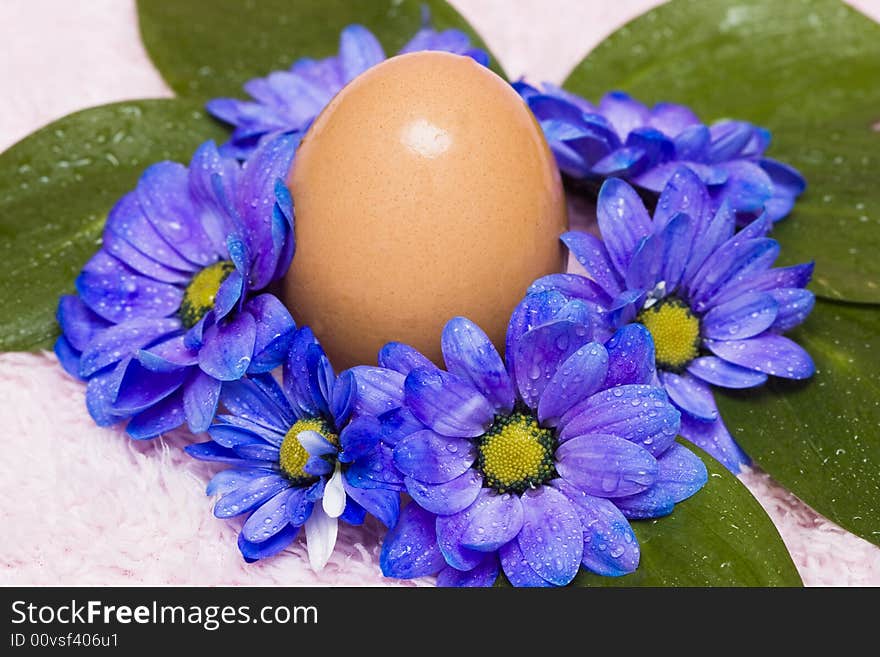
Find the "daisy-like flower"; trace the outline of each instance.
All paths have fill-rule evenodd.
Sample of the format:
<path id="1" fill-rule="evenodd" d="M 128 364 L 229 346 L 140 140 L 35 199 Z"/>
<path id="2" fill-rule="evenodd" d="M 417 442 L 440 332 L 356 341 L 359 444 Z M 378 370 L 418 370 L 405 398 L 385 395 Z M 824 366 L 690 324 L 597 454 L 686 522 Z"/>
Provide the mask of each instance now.
<path id="1" fill-rule="evenodd" d="M 281 135 L 257 151 L 243 164 L 221 157 L 211 141 L 198 148 L 189 167 L 167 161 L 146 169 L 135 190 L 125 195 L 109 213 L 101 249 L 90 259 L 75 282 L 78 295 L 61 297 L 57 317 L 63 333 L 56 344 L 55 351 L 68 373 L 88 381 L 86 399 L 89 412 L 100 426 L 128 419 L 127 432 L 135 439 L 151 438 L 187 422 L 193 433 L 206 430 L 215 414 L 222 385 L 246 375 L 268 371 L 281 363 L 295 327 L 288 311 L 276 297 L 260 292 L 288 270 L 294 248 L 292 199 L 280 179 L 286 177 L 298 139 L 292 135 Z"/>
<path id="2" fill-rule="evenodd" d="M 365 71 L 386 59 L 382 45 L 368 29 L 359 25 L 350 25 L 341 34 L 338 55 L 319 60 L 304 58 L 295 62 L 289 70 L 273 72 L 266 77 L 253 79 L 244 84 L 244 90 L 254 99 L 247 101 L 229 98 L 213 99 L 206 105 L 209 113 L 234 127 L 231 139 L 220 149 L 226 154 L 244 158 L 264 140 L 279 132 L 294 130 L 304 132 L 329 102 L 346 84 Z M 468 35 L 452 28 L 439 33 L 430 27 L 430 18 L 426 16 L 422 29 L 400 50 L 399 54 L 427 50 L 443 51 L 469 56 L 484 65 L 488 65 L 488 55 L 483 51 L 472 47 Z"/>
<path id="3" fill-rule="evenodd" d="M 597 212 L 601 239 L 583 232 L 569 232 L 561 238 L 589 275 L 557 274 L 537 280 L 530 291 L 554 289 L 591 304 L 610 332 L 633 321 L 643 324 L 653 336 L 659 380 L 682 413 L 682 434 L 735 472 L 748 460 L 731 437 L 719 415 L 710 386 L 738 389 L 761 385 L 771 376 L 800 380 L 812 376 L 815 364 L 805 350 L 782 334 L 804 321 L 814 305 L 814 294 L 805 288 L 812 275 L 813 263 L 773 269 L 779 250 L 778 241 L 765 237 L 772 224 L 766 213 L 737 233 L 734 213 L 726 202 L 715 212 L 707 189 L 690 169 L 677 169 L 662 192 L 652 219 L 635 190 L 620 179 L 606 180 L 599 193 Z"/>
<path id="4" fill-rule="evenodd" d="M 704 486 L 708 474 L 702 461 L 676 440 L 680 417 L 662 389 L 650 383 L 654 376 L 651 337 L 641 325 L 624 326 L 607 344 L 594 341 L 589 308 L 552 290 L 528 296 L 513 313 L 508 329 L 505 364 L 483 331 L 464 317 L 450 320 L 441 335 L 446 371 L 406 359 L 385 361 L 406 373 L 404 407 L 422 425 L 397 441 L 392 454 L 412 501 L 384 542 L 380 563 L 385 575 L 404 578 L 438 573 L 438 585 L 490 586 L 501 569 L 515 586 L 566 585 L 582 566 L 601 575 L 619 576 L 636 570 L 641 549 L 627 519 L 662 516 Z"/>
<path id="5" fill-rule="evenodd" d="M 541 125 L 563 173 L 575 180 L 600 181 L 610 177 L 622 178 L 652 193 L 660 194 L 676 169 L 684 164 L 696 173 L 708 188 L 715 210 L 726 200 L 741 224 L 753 219 L 764 211 L 773 222 L 782 219 L 790 212 L 796 199 L 807 187 L 803 177 L 792 167 L 764 156 L 772 138 L 768 130 L 743 121 L 721 120 L 707 127 L 687 106 L 661 102 L 650 109 L 621 91 L 605 94 L 598 106 L 548 83 L 540 90 L 521 81 L 513 85 L 529 105 Z"/>
<path id="6" fill-rule="evenodd" d="M 366 412 L 358 399 L 354 379 L 349 371 L 337 376 L 310 328 L 298 329 L 284 366 L 282 386 L 269 374 L 258 374 L 225 386 L 222 399 L 228 414 L 220 414 L 208 431 L 211 441 L 187 446 L 186 451 L 196 459 L 226 463 L 234 466 L 215 475 L 207 487 L 208 495 L 220 495 L 213 512 L 219 519 L 250 513 L 239 534 L 238 547 L 246 560 L 253 561 L 271 556 L 288 546 L 304 526 L 310 562 L 315 571 L 323 568 L 334 550 L 339 520 L 361 525 L 367 511 L 392 528 L 398 520 L 400 479 L 391 467 L 381 474 L 385 482 L 361 487 L 365 472 L 375 478 L 382 449 L 379 421 Z"/>

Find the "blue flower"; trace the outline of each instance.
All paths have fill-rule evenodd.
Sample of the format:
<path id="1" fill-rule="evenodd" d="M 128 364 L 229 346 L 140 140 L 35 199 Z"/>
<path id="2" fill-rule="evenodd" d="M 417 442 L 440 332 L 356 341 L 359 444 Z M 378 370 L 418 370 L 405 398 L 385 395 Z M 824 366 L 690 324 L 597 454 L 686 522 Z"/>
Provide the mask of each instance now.
<path id="1" fill-rule="evenodd" d="M 351 25 L 341 32 L 339 55 L 319 60 L 304 58 L 295 62 L 289 70 L 273 72 L 266 77 L 253 79 L 244 84 L 244 90 L 254 99 L 249 101 L 227 98 L 213 99 L 207 105 L 207 111 L 220 120 L 233 126 L 234 130 L 230 139 L 220 150 L 227 154 L 243 158 L 264 140 L 279 132 L 294 130 L 304 132 L 334 96 L 349 82 L 363 72 L 386 59 L 382 46 L 369 30 L 359 25 Z M 452 28 L 439 33 L 428 26 L 427 19 L 425 24 L 401 50 L 399 54 L 425 50 L 438 50 L 469 56 L 484 65 L 488 65 L 488 55 L 483 51 L 472 47 L 468 35 Z"/>
<path id="2" fill-rule="evenodd" d="M 621 91 L 605 94 L 597 107 L 575 95 L 546 83 L 541 90 L 519 81 L 513 85 L 527 102 L 540 123 L 562 171 L 575 180 L 600 181 L 610 177 L 621 178 L 655 194 L 661 192 L 677 168 L 686 165 L 706 184 L 715 210 L 726 200 L 742 225 L 763 212 L 774 222 L 786 217 L 807 184 L 793 167 L 763 156 L 772 138 L 768 130 L 743 121 L 723 120 L 706 127 L 687 106 L 661 102 L 650 109 Z"/>
<path id="3" fill-rule="evenodd" d="M 187 422 L 192 432 L 206 431 L 215 413 L 222 385 L 245 375 L 269 371 L 280 363 L 296 326 L 284 305 L 271 294 L 260 292 L 287 271 L 294 251 L 292 200 L 280 179 L 286 175 L 298 139 L 292 135 L 281 135 L 256 151 L 243 165 L 220 156 L 213 142 L 204 143 L 196 152 L 189 167 L 171 162 L 156 163 L 145 171 L 134 190 L 123 197 L 109 213 L 100 250 L 88 261 L 76 281 L 77 296 L 62 296 L 57 315 L 63 333 L 56 344 L 56 352 L 68 373 L 88 381 L 86 399 L 89 412 L 100 426 L 128 420 L 127 432 L 135 439 L 151 438 Z"/>
<path id="4" fill-rule="evenodd" d="M 289 545 L 304 526 L 310 562 L 315 570 L 323 569 L 334 549 L 339 519 L 355 525 L 362 523 L 367 511 L 392 528 L 398 520 L 400 479 L 391 467 L 382 472 L 383 483 L 363 486 L 362 472 L 380 473 L 384 451 L 379 420 L 364 411 L 365 405 L 358 400 L 355 380 L 349 370 L 337 377 L 312 331 L 306 327 L 296 331 L 284 368 L 281 386 L 270 374 L 257 374 L 224 386 L 222 401 L 228 413 L 219 415 L 208 431 L 211 441 L 187 446 L 186 451 L 196 459 L 229 464 L 233 467 L 215 474 L 207 488 L 208 495 L 220 495 L 213 512 L 219 519 L 250 513 L 239 534 L 238 547 L 246 560 L 253 561 L 274 555 Z"/>
<path id="5" fill-rule="evenodd" d="M 420 424 L 395 443 L 393 457 L 413 501 L 403 510 L 398 526 L 387 534 L 379 561 L 386 576 L 406 578 L 438 573 L 439 585 L 491 586 L 501 569 L 514 586 L 566 585 L 582 567 L 604 576 L 620 576 L 636 570 L 641 550 L 627 518 L 652 518 L 670 513 L 675 504 L 691 496 L 705 484 L 708 472 L 700 459 L 675 440 L 679 427 L 679 412 L 670 404 L 664 391 L 651 383 L 654 376 L 652 338 L 641 325 L 624 326 L 606 345 L 594 340 L 590 308 L 553 290 L 527 296 L 514 312 L 508 328 L 505 363 L 483 331 L 464 317 L 450 320 L 441 335 L 446 371 L 412 359 L 412 350 L 398 349 L 396 354 L 384 354 L 385 365 L 406 373 L 404 407 Z"/>
<path id="6" fill-rule="evenodd" d="M 779 252 L 778 241 L 765 237 L 772 224 L 766 213 L 736 233 L 734 213 L 725 201 L 716 212 L 706 187 L 688 167 L 676 170 L 661 195 L 652 219 L 637 193 L 621 179 L 608 179 L 600 190 L 597 209 L 600 239 L 584 232 L 569 232 L 561 238 L 589 276 L 558 274 L 541 278 L 531 286 L 531 292 L 552 289 L 589 304 L 609 332 L 635 321 L 648 328 L 655 340 L 657 375 L 673 402 L 682 412 L 682 435 L 710 453 L 735 473 L 747 460 L 726 429 L 715 404 L 710 385 L 739 389 L 762 385 L 770 375 L 790 379 L 804 379 L 814 374 L 813 360 L 798 344 L 781 335 L 804 321 L 814 306 L 814 294 L 805 289 L 814 269 L 812 263 L 772 269 Z"/>

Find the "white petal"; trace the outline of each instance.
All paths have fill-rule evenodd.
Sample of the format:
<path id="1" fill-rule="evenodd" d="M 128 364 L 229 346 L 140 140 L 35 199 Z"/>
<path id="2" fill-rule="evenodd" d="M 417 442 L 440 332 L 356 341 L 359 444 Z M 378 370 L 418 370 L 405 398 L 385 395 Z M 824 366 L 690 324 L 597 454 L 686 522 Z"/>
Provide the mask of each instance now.
<path id="1" fill-rule="evenodd" d="M 337 536 L 338 520 L 327 515 L 320 506 L 316 505 L 305 524 L 305 529 L 307 541 L 307 548 L 311 567 L 317 572 L 321 571 L 328 561 L 334 549 Z"/>
<path id="2" fill-rule="evenodd" d="M 327 440 L 318 432 L 311 430 L 306 430 L 297 434 L 297 439 L 310 456 L 321 456 L 337 452 L 337 448 Z"/>
<path id="3" fill-rule="evenodd" d="M 344 491 L 340 464 L 337 462 L 334 473 L 325 486 L 323 497 L 323 508 L 327 515 L 332 518 L 337 518 L 343 513 L 346 503 L 346 495 Z"/>

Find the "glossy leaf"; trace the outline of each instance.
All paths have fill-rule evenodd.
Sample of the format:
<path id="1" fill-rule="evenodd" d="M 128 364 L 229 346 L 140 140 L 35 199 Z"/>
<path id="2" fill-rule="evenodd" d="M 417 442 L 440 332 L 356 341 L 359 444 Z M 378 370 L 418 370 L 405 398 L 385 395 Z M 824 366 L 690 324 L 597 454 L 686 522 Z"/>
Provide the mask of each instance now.
<path id="1" fill-rule="evenodd" d="M 810 381 L 795 382 L 773 379 L 762 389 L 715 395 L 732 434 L 762 468 L 814 509 L 849 530 L 880 546 L 880 308 L 819 301 L 807 322 L 790 336 L 812 354 L 818 371 Z"/>
<path id="2" fill-rule="evenodd" d="M 632 526 L 641 546 L 641 562 L 636 572 L 620 578 L 599 577 L 582 569 L 572 585 L 581 586 L 802 586 L 801 580 L 788 552 L 772 522 L 758 502 L 743 485 L 720 464 L 703 452 L 682 440 L 704 460 L 709 472 L 709 480 L 702 490 L 687 500 L 678 504 L 671 515 L 654 520 L 633 521 Z"/>
<path id="3" fill-rule="evenodd" d="M 0 308 L 0 351 L 51 348 L 57 329 L 54 316 L 60 294 L 72 291 L 75 278 L 83 264 L 97 250 L 107 213 L 120 196 L 132 189 L 144 168 L 164 158 L 188 163 L 195 148 L 206 139 L 224 140 L 226 133 L 193 102 L 176 100 L 148 100 L 113 104 L 89 109 L 67 116 L 35 132 L 0 155 Z"/>
<path id="4" fill-rule="evenodd" d="M 430 10 L 432 23 L 436 29 L 457 28 L 470 34 L 474 43 L 482 46 L 482 42 L 461 16 L 443 0 L 372 0 L 361 2 L 346 0 L 299 1 L 293 0 L 262 0 L 255 2 L 231 0 L 138 0 L 138 11 L 142 38 L 149 54 L 168 84 L 180 95 L 206 99 L 223 96 L 239 97 L 243 95 L 242 86 L 248 79 L 265 76 L 272 71 L 286 69 L 300 57 L 320 58 L 337 54 L 340 30 L 352 23 L 361 23 L 376 34 L 389 56 L 399 50 L 421 26 L 423 6 Z"/>
<path id="5" fill-rule="evenodd" d="M 703 459 L 709 472 L 709 479 L 703 489 L 687 500 L 677 505 L 671 515 L 653 520 L 635 521 L 631 523 L 641 548 L 641 562 L 635 573 L 621 577 L 602 577 L 582 569 L 570 586 L 579 587 L 617 587 L 760 586 L 802 586 L 800 577 L 775 527 L 760 505 L 744 486 L 718 462 L 686 441 L 679 439 Z M 496 585 L 508 585 L 502 573 Z"/>
<path id="6" fill-rule="evenodd" d="M 880 25 L 838 1 L 780 2 L 776 0 L 700 0 L 673 0 L 624 26 L 600 45 L 573 72 L 564 86 L 594 100 L 610 89 L 623 89 L 646 103 L 665 101 L 688 104 L 707 122 L 728 117 L 746 120 L 772 129 L 773 141 L 767 155 L 795 166 L 806 176 L 809 186 L 791 215 L 778 224 L 773 235 L 783 243 L 781 263 L 816 260 L 815 291 L 824 297 L 880 304 L 880 189 L 876 176 L 880 161 Z"/>

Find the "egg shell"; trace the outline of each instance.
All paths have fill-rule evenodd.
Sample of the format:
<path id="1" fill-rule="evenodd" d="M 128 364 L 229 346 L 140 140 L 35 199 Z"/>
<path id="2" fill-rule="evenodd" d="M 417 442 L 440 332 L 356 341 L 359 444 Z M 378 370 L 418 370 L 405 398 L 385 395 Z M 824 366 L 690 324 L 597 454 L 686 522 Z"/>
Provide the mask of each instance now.
<path id="1" fill-rule="evenodd" d="M 362 74 L 343 89 L 316 119 L 299 147 L 288 181 L 295 205 L 296 255 L 284 281 L 284 299 L 298 323 L 313 328 L 336 368 L 375 363 L 378 350 L 388 341 L 407 342 L 441 365 L 440 334 L 447 320 L 462 315 L 479 324 L 501 351 L 510 314 L 535 278 L 564 270 L 564 253 L 558 237 L 567 228 L 564 195 L 557 167 L 541 131 L 527 107 L 506 81 L 468 57 L 438 52 L 420 52 L 393 57 Z"/>

